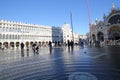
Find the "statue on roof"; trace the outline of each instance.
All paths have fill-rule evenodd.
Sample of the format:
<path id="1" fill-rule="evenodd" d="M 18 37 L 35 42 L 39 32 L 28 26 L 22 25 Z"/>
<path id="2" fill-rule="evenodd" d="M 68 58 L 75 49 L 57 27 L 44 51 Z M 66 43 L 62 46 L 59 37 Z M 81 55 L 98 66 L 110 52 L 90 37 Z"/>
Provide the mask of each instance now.
<path id="1" fill-rule="evenodd" d="M 112 3 L 112 9 L 115 9 L 115 5 L 116 4 Z"/>
<path id="2" fill-rule="evenodd" d="M 112 7 L 111 12 L 112 13 L 116 12 L 116 7 L 114 3 L 112 3 Z"/>

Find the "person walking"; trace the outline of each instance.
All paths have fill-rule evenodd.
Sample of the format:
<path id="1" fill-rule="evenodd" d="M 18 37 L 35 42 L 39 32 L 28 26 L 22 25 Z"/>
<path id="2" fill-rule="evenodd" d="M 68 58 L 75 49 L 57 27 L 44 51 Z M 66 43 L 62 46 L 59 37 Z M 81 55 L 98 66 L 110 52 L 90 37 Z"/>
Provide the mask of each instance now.
<path id="1" fill-rule="evenodd" d="M 51 54 L 52 52 L 52 43 L 53 42 L 49 41 L 49 48 Z"/>
<path id="2" fill-rule="evenodd" d="M 36 49 L 35 48 L 36 44 L 34 43 L 33 42 L 32 47 L 34 54 L 35 56 Z"/>
<path id="3" fill-rule="evenodd" d="M 68 52 L 70 52 L 70 46 L 71 44 L 69 40 L 67 42 L 68 48 Z"/>
<path id="4" fill-rule="evenodd" d="M 21 57 L 24 57 L 24 43 L 22 41 L 21 46 Z"/>
<path id="5" fill-rule="evenodd" d="M 24 43 L 22 41 L 21 45 L 21 49 L 24 49 Z"/>
<path id="6" fill-rule="evenodd" d="M 35 47 L 36 51 L 36 54 L 39 54 L 39 45 L 38 43 Z"/>
<path id="7" fill-rule="evenodd" d="M 74 44 L 75 43 L 71 40 L 70 44 L 71 48 L 72 53 L 73 52 Z"/>

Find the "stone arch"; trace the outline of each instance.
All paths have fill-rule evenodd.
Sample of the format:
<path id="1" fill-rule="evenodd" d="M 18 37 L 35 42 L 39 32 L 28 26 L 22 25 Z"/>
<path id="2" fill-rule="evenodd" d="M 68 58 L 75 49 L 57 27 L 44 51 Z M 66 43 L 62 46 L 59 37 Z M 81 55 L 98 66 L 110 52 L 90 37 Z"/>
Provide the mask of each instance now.
<path id="1" fill-rule="evenodd" d="M 98 32 L 97 35 L 99 41 L 104 41 L 104 33 L 102 32 Z"/>
<path id="2" fill-rule="evenodd" d="M 10 42 L 10 45 L 13 49 L 14 47 L 14 42 Z"/>
<path id="3" fill-rule="evenodd" d="M 36 44 L 37 44 L 37 41 L 33 42 Z"/>
<path id="4" fill-rule="evenodd" d="M 107 23 L 110 23 L 111 25 L 115 24 L 120 23 L 120 13 L 115 13 L 111 15 L 110 15 L 107 20 Z"/>
<path id="5" fill-rule="evenodd" d="M 120 26 L 116 26 L 118 25 L 114 26 L 116 25 L 112 26 L 108 29 L 108 39 L 116 40 L 120 39 Z"/>
<path id="6" fill-rule="evenodd" d="M 20 42 L 16 42 L 16 47 L 18 48 L 20 46 Z"/>
<path id="7" fill-rule="evenodd" d="M 3 45 L 6 47 L 4 48 L 8 48 L 8 42 L 4 42 Z"/>
<path id="8" fill-rule="evenodd" d="M 50 42 L 46 41 L 46 45 L 50 44 L 48 43 Z"/>
<path id="9" fill-rule="evenodd" d="M 29 42 L 28 41 L 25 43 L 27 48 L 29 47 Z"/>
<path id="10" fill-rule="evenodd" d="M 42 46 L 45 46 L 45 41 L 42 41 Z"/>
<path id="11" fill-rule="evenodd" d="M 31 45 L 34 43 L 31 41 L 30 44 Z"/>
<path id="12" fill-rule="evenodd" d="M 39 43 L 40 47 L 42 44 L 40 40 Z"/>

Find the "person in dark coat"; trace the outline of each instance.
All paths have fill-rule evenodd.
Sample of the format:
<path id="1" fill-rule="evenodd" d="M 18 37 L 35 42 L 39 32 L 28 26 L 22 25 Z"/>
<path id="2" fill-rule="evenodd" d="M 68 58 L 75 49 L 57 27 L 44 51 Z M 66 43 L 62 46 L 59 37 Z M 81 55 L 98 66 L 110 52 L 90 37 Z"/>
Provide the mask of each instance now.
<path id="1" fill-rule="evenodd" d="M 49 41 L 49 45 L 50 53 L 52 53 L 52 43 L 53 42 Z"/>
<path id="2" fill-rule="evenodd" d="M 68 52 L 70 52 L 70 46 L 71 44 L 69 40 L 67 40 Z"/>
<path id="3" fill-rule="evenodd" d="M 21 49 L 24 49 L 24 43 L 21 43 Z"/>
<path id="4" fill-rule="evenodd" d="M 37 44 L 35 48 L 36 50 L 36 54 L 39 54 L 39 45 Z"/>
<path id="5" fill-rule="evenodd" d="M 34 43 L 33 42 L 32 47 L 34 54 L 35 56 L 36 47 L 35 49 L 36 44 Z"/>
<path id="6" fill-rule="evenodd" d="M 24 43 L 21 43 L 21 57 L 24 57 Z"/>
<path id="7" fill-rule="evenodd" d="M 73 51 L 74 45 L 74 43 L 71 39 L 70 45 L 71 47 L 71 51 Z"/>
<path id="8" fill-rule="evenodd" d="M 82 40 L 81 44 L 81 48 L 84 48 L 84 42 Z"/>

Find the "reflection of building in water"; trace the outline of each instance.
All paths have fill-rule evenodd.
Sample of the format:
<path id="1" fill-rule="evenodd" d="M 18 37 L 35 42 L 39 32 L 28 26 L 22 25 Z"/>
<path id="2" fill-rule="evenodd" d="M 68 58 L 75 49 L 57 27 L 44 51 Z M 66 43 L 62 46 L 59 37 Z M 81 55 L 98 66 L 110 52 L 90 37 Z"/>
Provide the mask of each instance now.
<path id="1" fill-rule="evenodd" d="M 18 22 L 20 23 L 16 22 L 3 20 L 0 20 L 0 48 L 3 44 L 5 48 L 10 47 L 19 47 L 22 42 L 28 47 L 29 46 L 34 42 L 41 44 L 39 45 L 44 45 L 48 44 L 49 41 L 56 42 L 54 41 L 59 42 L 57 41 L 62 42 L 65 40 L 63 40 L 63 36 L 64 36 L 61 28 L 60 27 L 46 26 L 34 24 L 29 24 Z M 70 34 L 70 35 L 67 35 L 67 38 L 68 36 L 70 40 L 71 39 L 71 32 L 70 30 L 68 33 L 64 33 L 66 34 Z M 68 29 L 65 29 L 67 30 L 63 30 L 67 32 Z"/>
<path id="2" fill-rule="evenodd" d="M 103 21 L 99 21 L 97 18 L 94 25 L 93 23 L 91 26 L 91 30 L 90 33 L 87 34 L 89 41 L 102 40 L 100 41 L 108 40 L 112 40 L 110 39 L 115 40 L 116 40 L 120 39 L 120 9 L 117 9 L 114 4 L 113 4 L 112 8 L 109 14 L 107 15 L 104 14 L 103 18 L 104 20 Z"/>

